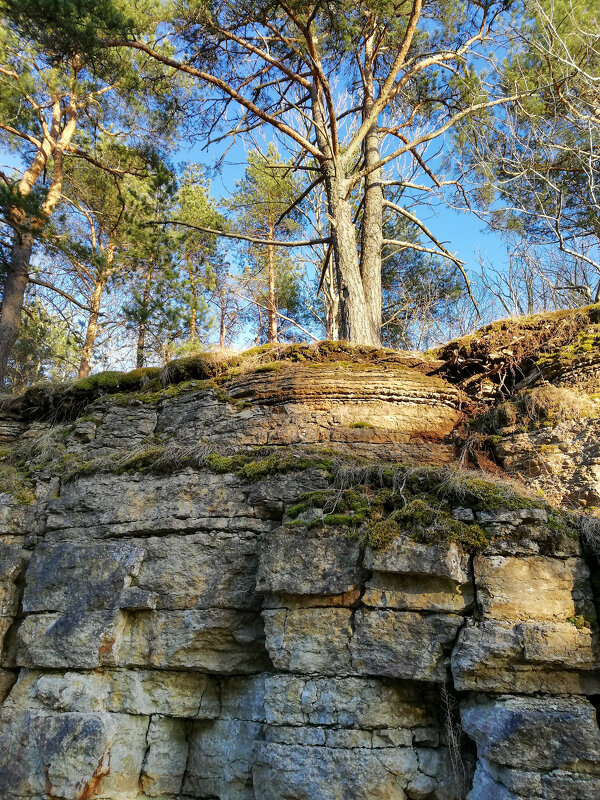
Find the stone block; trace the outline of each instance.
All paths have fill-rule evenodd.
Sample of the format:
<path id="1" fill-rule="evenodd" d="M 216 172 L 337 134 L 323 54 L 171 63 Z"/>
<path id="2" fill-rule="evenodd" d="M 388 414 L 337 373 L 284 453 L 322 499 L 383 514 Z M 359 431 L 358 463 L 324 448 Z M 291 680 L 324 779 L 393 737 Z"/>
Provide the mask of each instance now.
<path id="1" fill-rule="evenodd" d="M 584 603 L 591 607 L 592 599 L 588 568 L 582 558 L 559 559 L 541 556 L 513 557 L 479 555 L 474 558 L 474 571 L 477 590 L 477 602 L 483 616 L 501 619 L 533 619 L 543 621 L 563 621 L 585 610 Z"/>
<path id="2" fill-rule="evenodd" d="M 420 800 L 434 796 L 438 800 L 458 800 L 459 794 L 452 788 L 447 757 L 442 756 L 434 767 L 435 759 L 421 751 L 403 747 L 376 749 L 321 746 L 289 745 L 262 741 L 258 746 L 254 774 L 255 800 L 338 800 L 345 797 L 354 800 L 405 800 L 409 798 Z M 424 768 L 432 774 L 420 770 L 420 759 Z"/>
<path id="3" fill-rule="evenodd" d="M 452 670 L 456 688 L 462 691 L 475 690 L 528 693 L 543 692 L 558 694 L 595 694 L 600 692 L 600 654 L 597 633 L 588 628 L 578 629 L 570 623 L 556 623 L 518 622 L 514 624 L 509 621 L 487 620 L 479 622 L 470 619 L 460 633 L 452 654 Z"/>
<path id="4" fill-rule="evenodd" d="M 324 595 L 342 594 L 359 586 L 364 573 L 359 564 L 361 549 L 357 539 L 349 539 L 338 529 L 327 526 L 319 529 L 291 528 L 284 525 L 264 537 L 262 545 L 256 584 L 257 591 L 289 594 Z"/>
<path id="5" fill-rule="evenodd" d="M 180 793 L 188 760 L 188 732 L 189 724 L 183 720 L 164 717 L 151 717 L 146 737 L 146 751 L 139 781 L 140 787 L 148 797 L 176 796 Z"/>
<path id="6" fill-rule="evenodd" d="M 144 549 L 130 541 L 93 544 L 69 541 L 57 543 L 42 543 L 37 546 L 27 569 L 25 589 L 23 599 L 23 611 L 28 614 L 44 612 L 61 612 L 72 610 L 80 612 L 119 608 L 120 594 L 130 585 L 133 578 L 139 571 L 144 555 Z"/>
<path id="7" fill-rule="evenodd" d="M 350 645 L 353 671 L 358 674 L 380 675 L 395 678 L 435 682 L 444 682 L 446 671 L 444 660 L 446 651 L 450 649 L 464 620 L 460 616 L 447 614 L 425 614 L 375 609 L 358 609 L 355 618 L 355 632 Z"/>
<path id="8" fill-rule="evenodd" d="M 362 600 L 366 606 L 399 610 L 465 613 L 473 605 L 474 593 L 472 581 L 460 585 L 450 579 L 433 576 L 407 575 L 399 575 L 375 572 L 366 585 Z"/>
<path id="9" fill-rule="evenodd" d="M 256 614 L 228 609 L 208 609 L 183 611 L 145 612 L 131 615 L 118 647 L 117 663 L 124 666 L 150 666 L 163 669 L 178 668 L 228 675 L 259 672 L 270 666 L 264 647 L 264 634 L 261 618 Z"/>
<path id="10" fill-rule="evenodd" d="M 216 722 L 194 723 L 189 740 L 189 756 L 185 780 L 182 789 L 182 794 L 209 798 L 216 797 L 231 800 L 256 800 L 252 785 L 252 770 L 254 762 L 255 744 L 261 729 L 260 723 L 242 720 L 221 720 Z"/>
<path id="11" fill-rule="evenodd" d="M 437 711 L 439 698 L 436 692 L 419 687 L 413 682 L 402 683 L 396 680 L 392 683 L 372 678 L 311 678 L 295 675 L 281 675 L 274 674 L 266 676 L 264 690 L 265 720 L 272 725 L 321 725 L 342 728 L 357 728 L 368 730 L 399 728 L 410 729 L 438 725 Z"/>
<path id="12" fill-rule="evenodd" d="M 546 772 L 558 769 L 589 771 L 589 763 L 596 764 L 596 771 L 600 774 L 600 734 L 595 709 L 586 698 L 573 696 L 568 698 L 550 697 L 546 698 L 510 697 L 482 700 L 478 698 L 466 701 L 461 707 L 463 730 L 476 741 L 478 756 L 490 761 L 521 770 Z"/>
<path id="13" fill-rule="evenodd" d="M 146 733 L 149 721 L 146 717 L 104 713 L 91 714 L 71 713 L 59 714 L 40 711 L 25 711 L 8 717 L 4 713 L 0 721 L 0 785 L 19 798 L 58 797 L 65 800 L 80 800 L 85 797 L 101 797 L 107 800 L 120 800 L 137 796 L 139 776 L 146 747 Z"/>
<path id="14" fill-rule="evenodd" d="M 367 548 L 365 554 L 365 568 L 378 572 L 446 578 L 456 584 L 463 584 L 469 581 L 469 555 L 454 543 L 445 543 L 439 546 L 420 543 L 413 541 L 407 536 L 400 536 L 393 539 L 386 547 L 375 549 Z"/>
<path id="15" fill-rule="evenodd" d="M 352 610 L 345 608 L 326 608 L 318 608 L 265 610 L 263 614 L 267 650 L 273 664 L 277 669 L 303 673 L 314 673 L 327 675 L 348 674 L 352 673 L 349 644 L 352 633 Z"/>
<path id="16" fill-rule="evenodd" d="M 6 702 L 6 708 L 13 710 L 35 709 L 59 712 L 88 712 L 109 711 L 115 713 L 123 713 L 149 715 L 163 715 L 195 719 L 214 719 L 220 714 L 219 686 L 215 678 L 199 673 L 161 670 L 137 669 L 115 669 L 111 668 L 84 672 L 46 672 L 21 670 L 18 681 Z"/>
<path id="17" fill-rule="evenodd" d="M 31 667 L 87 669 L 102 666 L 135 666 L 168 669 L 178 668 L 227 674 L 262 671 L 269 663 L 264 650 L 264 635 L 260 617 L 253 613 L 224 609 L 181 611 L 152 611 L 127 613 L 120 611 L 66 612 L 62 614 L 33 614 L 26 617 L 19 630 L 18 664 Z"/>

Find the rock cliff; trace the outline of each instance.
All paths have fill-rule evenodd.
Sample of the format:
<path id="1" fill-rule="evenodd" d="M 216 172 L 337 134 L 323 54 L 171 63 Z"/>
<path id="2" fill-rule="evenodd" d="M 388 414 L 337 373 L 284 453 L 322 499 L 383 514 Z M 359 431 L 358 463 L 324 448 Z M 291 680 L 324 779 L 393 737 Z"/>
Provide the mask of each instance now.
<path id="1" fill-rule="evenodd" d="M 600 796 L 600 732 L 595 711 L 600 689 L 600 646 L 590 570 L 598 570 L 594 554 L 581 545 L 596 529 L 540 493 L 458 467 L 470 450 L 521 475 L 537 437 L 558 437 L 571 459 L 555 481 L 559 499 L 577 492 L 577 470 L 586 468 L 590 498 L 600 480 L 589 463 L 597 441 L 595 416 L 524 431 L 505 424 L 500 433 L 464 433 L 467 394 L 449 380 L 450 361 L 324 344 L 318 348 L 264 349 L 224 367 L 190 361 L 124 376 L 112 374 L 65 386 L 32 391 L 3 408 L 0 528 L 0 698 L 0 796 L 9 800 L 454 800 L 524 800 L 528 798 L 595 800 Z"/>

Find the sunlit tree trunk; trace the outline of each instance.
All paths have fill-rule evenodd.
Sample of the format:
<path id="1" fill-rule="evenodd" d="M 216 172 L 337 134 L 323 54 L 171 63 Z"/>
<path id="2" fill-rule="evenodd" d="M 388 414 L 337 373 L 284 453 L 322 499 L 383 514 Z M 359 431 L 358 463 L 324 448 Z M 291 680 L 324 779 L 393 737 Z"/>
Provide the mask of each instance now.
<path id="1" fill-rule="evenodd" d="M 267 338 L 268 342 L 273 343 L 278 342 L 277 308 L 276 303 L 275 266 L 275 260 L 274 247 L 271 245 L 267 245 L 268 283 L 268 329 Z M 268 230 L 268 239 L 274 240 L 274 225 L 270 224 Z"/>
<path id="2" fill-rule="evenodd" d="M 17 201 L 11 210 L 9 216 L 14 231 L 10 257 L 6 266 L 6 276 L 0 315 L 0 388 L 5 383 L 9 356 L 18 336 L 26 286 L 29 280 L 29 268 L 33 247 L 35 233 L 41 229 L 56 206 L 61 196 L 64 174 L 64 150 L 70 143 L 76 128 L 77 106 L 75 98 L 71 96 L 67 112 L 67 121 L 61 132 L 61 122 L 63 115 L 60 98 L 56 97 L 53 101 L 50 126 L 39 145 L 29 167 L 24 172 L 16 190 Z M 23 209 L 23 200 L 29 196 L 34 186 L 46 168 L 51 156 L 53 160 L 51 183 L 45 199 L 37 213 L 29 217 Z"/>
<path id="3" fill-rule="evenodd" d="M 101 302 L 106 283 L 104 278 L 95 283 L 90 300 L 90 309 L 86 331 L 85 341 L 83 346 L 78 375 L 80 379 L 86 377 L 90 374 L 92 356 L 99 329 L 99 319 Z"/>
<path id="4" fill-rule="evenodd" d="M 381 169 L 374 169 L 365 176 L 364 200 L 362 226 L 362 236 L 360 256 L 360 270 L 371 334 L 370 344 L 381 345 L 382 302 L 381 271 L 382 267 L 381 257 L 383 238 L 383 193 L 381 183 Z M 365 92 L 363 118 L 367 118 L 372 110 L 375 94 L 373 64 L 375 37 L 376 28 L 367 38 L 365 44 L 364 86 Z M 377 125 L 373 124 L 364 140 L 364 168 L 369 169 L 380 161 L 379 145 L 379 136 Z"/>
<path id="5" fill-rule="evenodd" d="M 136 351 L 136 368 L 144 368 L 145 360 L 147 321 L 146 313 L 147 314 L 151 291 L 152 283 L 152 268 L 150 267 L 147 272 L 142 301 L 142 305 L 144 313 L 138 325 L 138 331 Z"/>

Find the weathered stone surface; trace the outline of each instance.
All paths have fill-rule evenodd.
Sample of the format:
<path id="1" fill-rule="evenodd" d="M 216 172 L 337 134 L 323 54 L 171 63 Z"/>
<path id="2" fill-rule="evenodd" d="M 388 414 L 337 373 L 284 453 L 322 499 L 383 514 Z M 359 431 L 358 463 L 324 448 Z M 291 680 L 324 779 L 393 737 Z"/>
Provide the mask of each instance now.
<path id="1" fill-rule="evenodd" d="M 369 547 L 365 553 L 365 568 L 379 572 L 446 578 L 457 584 L 462 584 L 469 581 L 469 555 L 454 543 L 445 544 L 438 546 L 424 544 L 413 541 L 407 536 L 397 536 L 383 548 L 375 550 Z"/>
<path id="2" fill-rule="evenodd" d="M 561 504 L 584 506 L 600 505 L 600 453 L 598 446 L 600 431 L 600 418 L 565 420 L 564 421 L 553 427 L 546 427 L 522 433 L 503 436 L 496 446 L 497 451 L 507 472 L 524 476 L 531 485 L 541 490 L 549 497 Z"/>
<path id="3" fill-rule="evenodd" d="M 0 632 L 8 631 L 0 684 L 0 797 L 5 800 L 396 800 L 480 800 L 596 800 L 600 795 L 600 735 L 589 696 L 600 694 L 600 664 L 589 577 L 576 532 L 557 524 L 546 509 L 450 508 L 455 518 L 484 525 L 491 544 L 475 557 L 452 542 L 431 546 L 412 541 L 410 529 L 382 549 L 365 548 L 342 527 L 290 525 L 283 512 L 304 492 L 348 486 L 364 477 L 359 458 L 438 464 L 454 459 L 454 443 L 446 436 L 460 416 L 456 389 L 417 371 L 418 359 L 368 365 L 289 365 L 240 376 L 217 391 L 200 384 L 151 404 L 102 397 L 84 418 L 53 432 L 74 464 L 102 456 L 104 466 L 151 444 L 190 446 L 198 467 L 158 473 L 91 474 L 65 481 L 43 466 L 33 507 L 20 507 L 0 497 Z M 328 459 L 352 453 L 352 469 L 311 468 L 260 475 L 246 479 L 241 471 L 221 474 L 202 468 L 202 455 L 214 447 L 221 456 L 242 450 L 260 458 L 279 452 L 303 457 L 324 442 Z M 583 434 L 588 470 L 595 470 L 590 431 Z M 46 421 L 23 432 L 30 438 L 53 433 Z M 453 700 L 460 691 L 464 734 L 461 738 Z M 251 406 L 228 402 L 223 392 L 232 392 Z M 311 509 L 298 518 L 306 523 L 323 511 Z M 565 459 L 566 482 L 577 480 Z M 270 448 L 254 454 L 253 444 Z"/>
<path id="4" fill-rule="evenodd" d="M 162 715 L 195 719 L 213 719 L 219 716 L 221 709 L 219 697 L 220 688 L 215 678 L 195 672 L 137 669 L 105 669 L 83 672 L 45 672 L 33 670 L 21 670 L 18 681 L 5 704 L 5 709 L 35 709 L 59 712 L 93 712 L 104 711 L 148 715 Z"/>
<path id="5" fill-rule="evenodd" d="M 23 536 L 29 533 L 33 530 L 35 522 L 35 505 L 26 505 L 17 501 L 11 494 L 5 493 L 0 491 L 0 536 L 2 536 L 3 540 L 7 537 L 18 537 Z"/>
<path id="6" fill-rule="evenodd" d="M 314 595 L 339 594 L 358 588 L 364 573 L 360 563 L 360 545 L 357 539 L 348 539 L 341 530 L 327 526 L 311 530 L 304 528 L 290 528 L 283 525 L 263 540 L 256 582 L 258 591 L 280 593 Z"/>
<path id="7" fill-rule="evenodd" d="M 441 752 L 420 753 L 410 748 L 373 749 L 318 746 L 286 745 L 267 742 L 259 744 L 254 771 L 254 786 L 256 800 L 337 800 L 342 797 L 350 797 L 357 800 L 372 800 L 383 797 L 387 800 L 425 799 L 432 796 L 442 800 L 458 800 L 458 793 L 453 789 L 448 760 Z M 424 769 L 420 769 L 422 761 Z"/>
<path id="8" fill-rule="evenodd" d="M 258 540 L 254 533 L 240 531 L 233 533 L 226 532 L 215 534 L 203 533 L 180 537 L 149 538 L 144 540 L 144 556 L 135 584 L 139 589 L 149 593 L 156 598 L 156 609 L 182 610 L 189 608 L 223 608 L 260 609 L 260 599 L 255 590 Z"/>
<path id="9" fill-rule="evenodd" d="M 348 425 L 367 418 L 376 427 L 402 430 L 405 435 L 432 434 L 442 436 L 450 432 L 460 417 L 458 410 L 458 394 L 455 389 L 439 379 L 406 367 L 389 365 L 385 368 L 355 364 L 350 370 L 337 363 L 323 363 L 309 366 L 285 365 L 279 371 L 245 375 L 227 384 L 230 395 L 268 406 L 274 404 L 302 403 L 302 408 L 314 406 L 323 409 L 334 405 L 342 423 Z"/>
<path id="10" fill-rule="evenodd" d="M 559 694 L 594 694 L 600 691 L 600 656 L 597 633 L 588 628 L 579 629 L 570 623 L 526 622 L 512 623 L 508 621 L 485 620 L 481 622 L 469 621 L 460 633 L 452 655 L 452 671 L 456 687 L 461 690 L 488 690 L 498 692 L 514 692 L 531 693 L 540 691 Z"/>
<path id="11" fill-rule="evenodd" d="M 463 613 L 472 606 L 474 598 L 474 589 L 472 581 L 459 585 L 450 579 L 433 576 L 409 575 L 398 575 L 376 572 L 368 582 L 362 599 L 365 605 L 375 607 L 401 610 L 447 612 Z"/>
<path id="12" fill-rule="evenodd" d="M 73 435 L 81 441 L 93 441 L 94 447 L 89 449 L 96 455 L 102 455 L 113 449 L 126 448 L 134 448 L 142 444 L 153 435 L 157 425 L 157 410 L 155 406 L 143 404 L 135 400 L 125 405 L 112 405 L 108 407 L 106 414 L 99 418 L 99 424 L 93 423 L 87 423 L 83 429 L 79 426 L 74 429 Z"/>
<path id="13" fill-rule="evenodd" d="M 537 797 L 546 800 L 596 800 L 600 794 L 600 780 L 597 775 L 591 775 L 581 772 L 576 773 L 560 770 L 543 773 L 532 771 L 525 771 L 497 765 L 480 756 L 478 760 L 472 788 L 466 800 L 532 800 Z"/>
<path id="14" fill-rule="evenodd" d="M 0 617 L 14 617 L 18 610 L 20 594 L 18 583 L 24 572 L 28 554 L 17 546 L 0 543 Z"/>
<path id="15" fill-rule="evenodd" d="M 485 700 L 478 698 L 465 702 L 461 709 L 463 730 L 476 741 L 479 756 L 499 764 L 522 770 L 545 772 L 558 769 L 563 770 L 588 772 L 590 767 L 600 775 L 600 731 L 593 706 L 584 698 L 539 698 L 503 697 Z"/>
<path id="16" fill-rule="evenodd" d="M 352 665 L 355 672 L 359 674 L 381 675 L 396 678 L 426 681 L 444 681 L 446 670 L 444 663 L 444 651 L 450 649 L 463 622 L 462 617 L 446 614 L 424 614 L 373 609 L 356 611 L 355 624 L 355 634 L 351 641 Z"/>
<path id="17" fill-rule="evenodd" d="M 180 793 L 188 760 L 189 747 L 188 740 L 188 724 L 184 720 L 165 717 L 152 717 L 146 735 L 146 751 L 141 770 L 139 784 L 145 795 L 152 797 L 176 796 Z"/>
<path id="18" fill-rule="evenodd" d="M 125 613 L 117 611 L 95 611 L 79 614 L 74 611 L 63 613 L 29 614 L 19 629 L 18 664 L 30 667 L 87 669 L 102 666 L 151 666 L 161 668 L 188 668 L 192 670 L 223 673 L 260 671 L 267 664 L 263 646 L 263 633 L 260 618 L 253 613 L 224 609 Z"/>
<path id="19" fill-rule="evenodd" d="M 203 798 L 226 798 L 230 800 L 254 800 L 252 772 L 255 759 L 255 742 L 260 730 L 260 723 L 242 720 L 222 720 L 213 722 L 195 723 L 189 741 L 189 757 L 182 793 Z"/>
<path id="20" fill-rule="evenodd" d="M 23 611 L 28 614 L 46 612 L 82 611 L 119 608 L 121 595 L 126 587 L 130 586 L 133 578 L 139 570 L 145 551 L 131 542 L 111 542 L 99 545 L 85 545 L 79 542 L 63 542 L 58 544 L 40 543 L 34 553 L 28 568 L 23 599 Z"/>
<path id="21" fill-rule="evenodd" d="M 225 609 L 212 609 L 199 611 L 143 613 L 130 620 L 117 651 L 117 662 L 124 665 L 151 666 L 162 668 L 182 668 L 220 674 L 259 672 L 269 666 L 264 647 L 264 634 L 260 617 L 252 613 Z"/>
<path id="22" fill-rule="evenodd" d="M 201 533 L 180 537 L 151 537 L 142 539 L 88 544 L 78 541 L 39 545 L 30 564 L 23 603 L 25 612 L 64 611 L 70 608 L 87 609 L 117 608 L 134 610 L 145 609 L 180 610 L 191 608 L 260 608 L 260 600 L 255 591 L 255 577 L 257 557 L 257 539 L 255 534 L 242 532 L 222 532 L 215 534 Z"/>
<path id="23" fill-rule="evenodd" d="M 591 589 L 589 583 L 589 571 L 583 559 L 559 559 L 540 556 L 525 557 L 475 556 L 474 567 L 478 606 L 484 617 L 493 617 L 499 619 L 535 619 L 541 621 L 551 620 L 563 621 L 592 607 Z"/>
<path id="24" fill-rule="evenodd" d="M 388 682 L 370 678 L 311 678 L 295 675 L 269 675 L 266 679 L 264 691 L 265 704 L 264 711 L 266 721 L 272 725 L 319 725 L 357 728 L 369 731 L 377 729 L 394 728 L 418 729 L 438 725 L 437 710 L 440 698 L 434 691 L 430 692 L 412 683 Z"/>
<path id="25" fill-rule="evenodd" d="M 132 536 L 196 533 L 203 530 L 214 531 L 260 531 L 269 529 L 271 524 L 265 525 L 258 511 L 246 503 L 245 482 L 233 474 L 218 475 L 208 472 L 199 473 L 186 470 L 166 480 L 160 476 L 139 474 L 124 476 L 102 474 L 78 479 L 67 484 L 61 497 L 49 502 L 47 528 L 54 538 L 76 538 L 80 536 L 96 538 L 112 538 Z"/>
<path id="26" fill-rule="evenodd" d="M 347 675 L 353 672 L 350 655 L 349 644 L 352 633 L 352 610 L 345 608 L 310 608 L 306 609 L 281 609 L 264 611 L 263 616 L 265 627 L 266 647 L 273 665 L 278 669 L 304 673 L 314 673 L 328 675 Z"/>
<path id="27" fill-rule="evenodd" d="M 122 613 L 117 611 L 93 611 L 79 613 L 75 608 L 64 613 L 58 612 L 31 614 L 26 616 L 18 631 L 17 666 L 55 668 L 92 668 L 104 665 L 115 665 L 117 653 L 115 646 L 120 639 L 125 623 L 125 619 Z"/>
<path id="28" fill-rule="evenodd" d="M 39 800 L 50 797 L 78 800 L 86 797 L 101 797 L 110 800 L 119 800 L 137 796 L 139 775 L 145 750 L 148 721 L 147 717 L 104 713 L 98 714 L 29 712 L 25 711 L 9 718 L 2 717 L 2 735 L 3 745 L 0 749 L 0 783 L 8 798 Z"/>
<path id="29" fill-rule="evenodd" d="M 0 669 L 0 706 L 8 695 L 17 679 L 17 672 L 9 669 Z"/>

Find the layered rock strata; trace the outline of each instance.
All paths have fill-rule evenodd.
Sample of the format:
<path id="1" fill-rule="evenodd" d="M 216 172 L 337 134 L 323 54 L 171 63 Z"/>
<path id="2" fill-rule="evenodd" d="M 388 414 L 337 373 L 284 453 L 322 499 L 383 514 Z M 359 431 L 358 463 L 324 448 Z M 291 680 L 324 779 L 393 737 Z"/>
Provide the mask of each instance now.
<path id="1" fill-rule="evenodd" d="M 318 390 L 276 370 L 230 390 L 252 404 L 241 408 L 211 390 L 193 391 L 153 404 L 137 399 L 119 406 L 103 401 L 62 429 L 36 424 L 24 433 L 25 441 L 58 432 L 65 463 L 79 465 L 68 480 L 53 473 L 52 461 L 39 461 L 36 502 L 27 506 L 6 494 L 0 512 L 0 631 L 3 641 L 0 687 L 5 698 L 0 713 L 0 795 L 7 800 L 325 800 L 449 800 L 590 799 L 600 797 L 600 732 L 593 703 L 600 692 L 600 651 L 589 572 L 576 533 L 553 522 L 542 507 L 478 509 L 456 505 L 452 513 L 467 529 L 481 527 L 488 545 L 474 552 L 454 541 L 417 542 L 409 528 L 376 549 L 342 518 L 311 502 L 298 510 L 299 497 L 333 487 L 329 468 L 297 445 L 332 443 L 378 460 L 398 453 L 437 464 L 452 459 L 453 447 L 443 438 L 459 418 L 457 394 L 448 386 L 405 369 L 373 377 L 363 395 L 357 378 L 328 391 L 332 378 L 324 368 Z M 284 469 L 237 470 L 225 456 L 184 467 L 184 456 L 224 445 L 269 447 L 259 458 L 288 454 Z M 164 449 L 162 471 L 116 472 L 150 437 Z"/>

